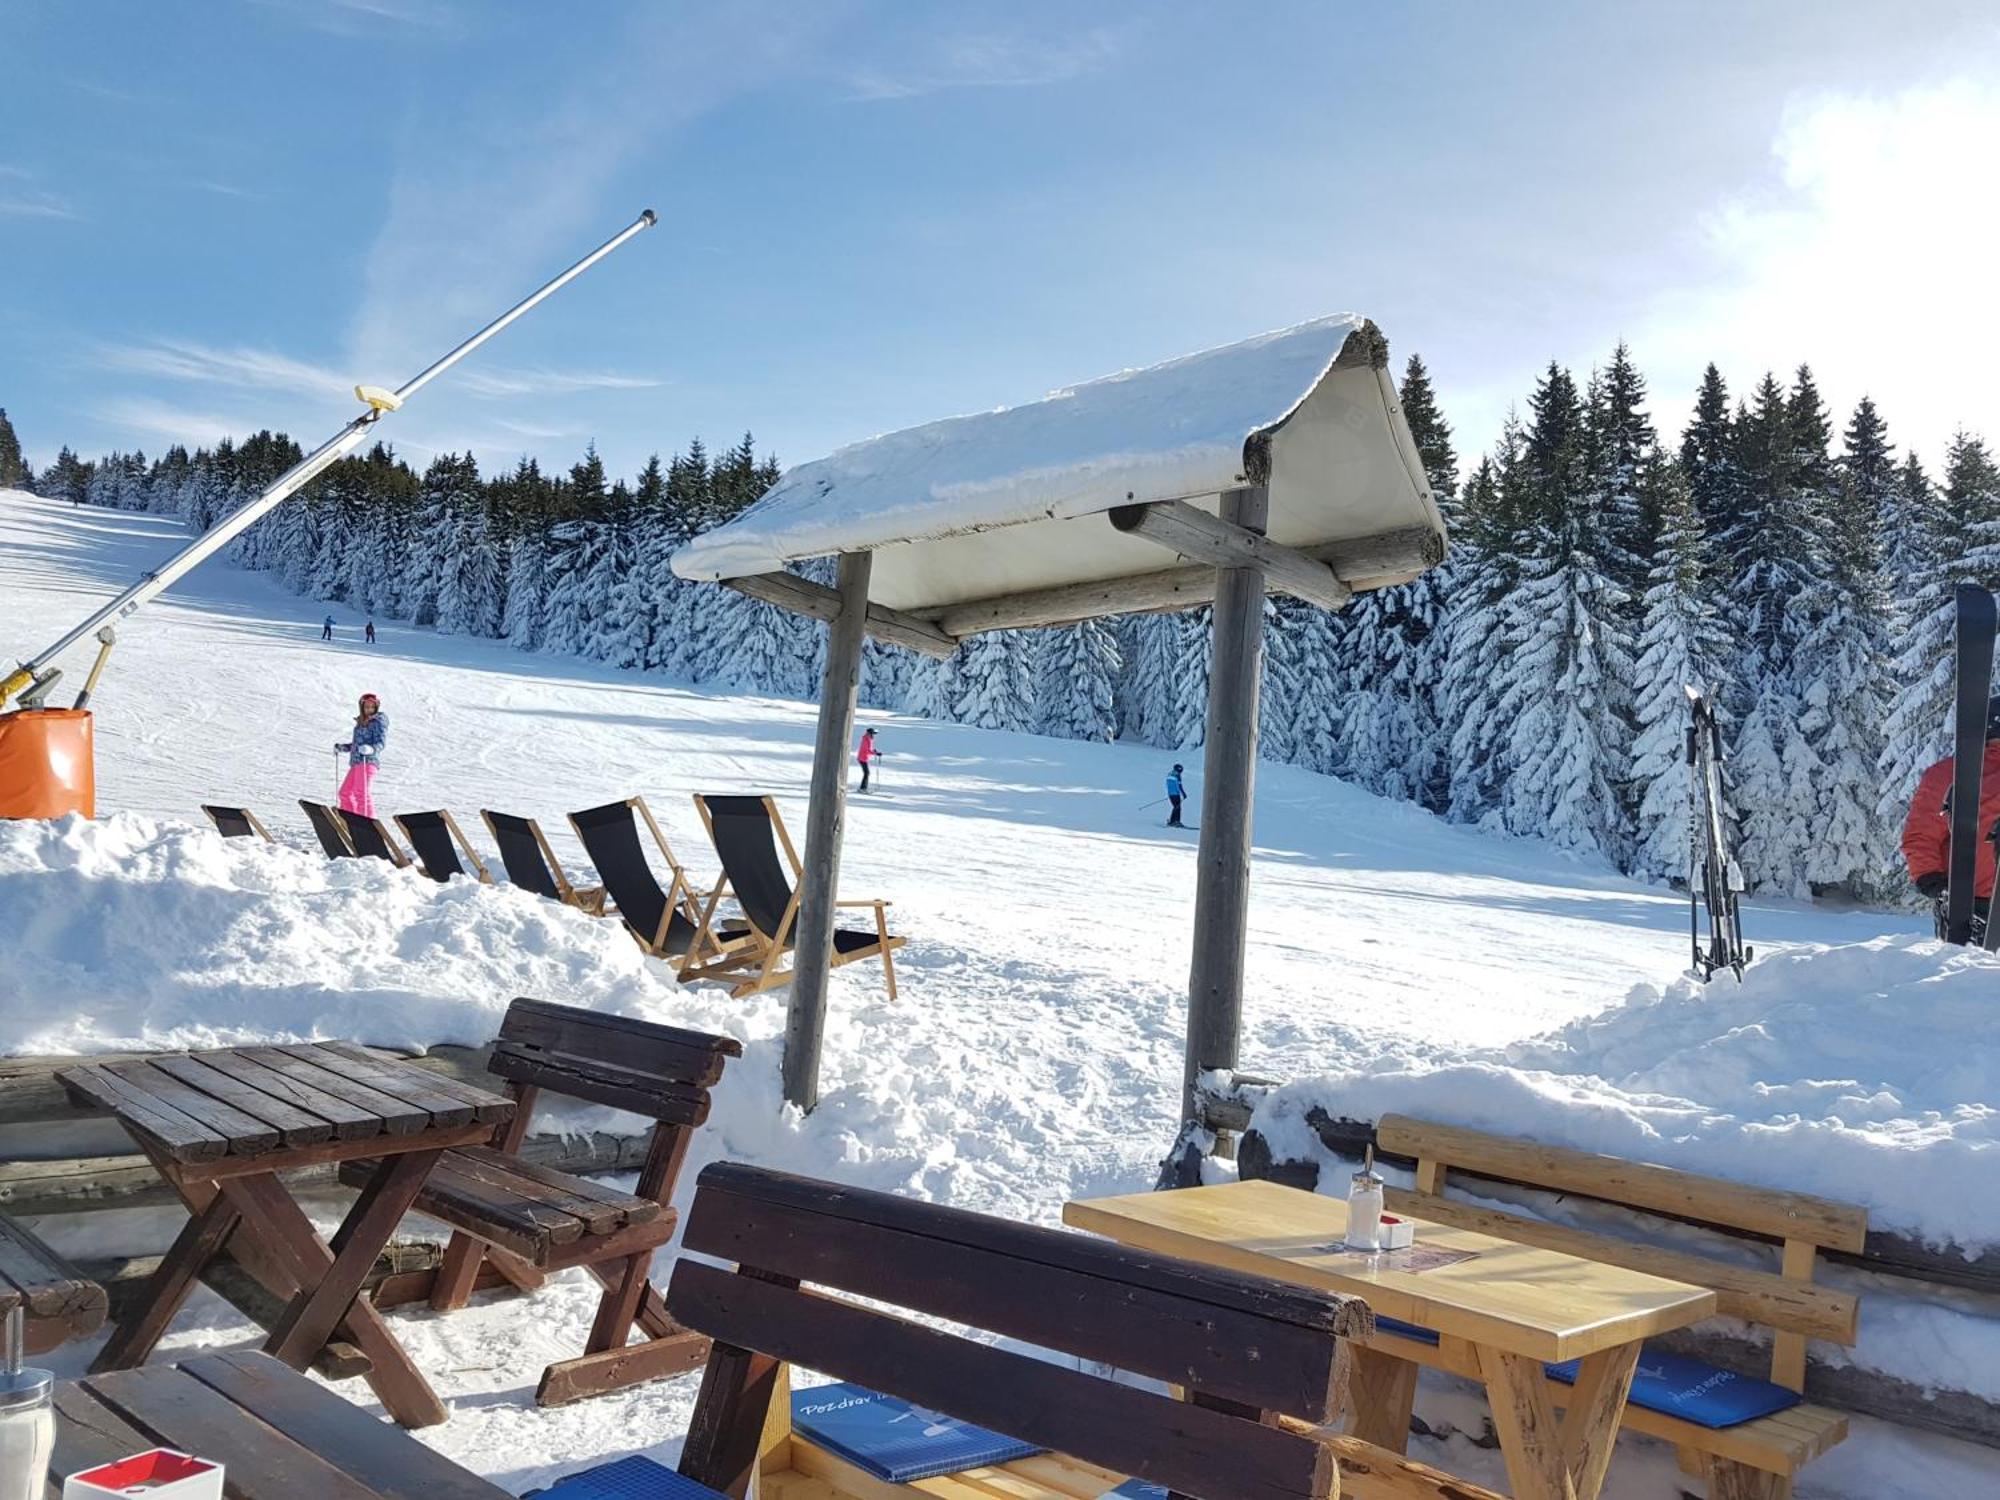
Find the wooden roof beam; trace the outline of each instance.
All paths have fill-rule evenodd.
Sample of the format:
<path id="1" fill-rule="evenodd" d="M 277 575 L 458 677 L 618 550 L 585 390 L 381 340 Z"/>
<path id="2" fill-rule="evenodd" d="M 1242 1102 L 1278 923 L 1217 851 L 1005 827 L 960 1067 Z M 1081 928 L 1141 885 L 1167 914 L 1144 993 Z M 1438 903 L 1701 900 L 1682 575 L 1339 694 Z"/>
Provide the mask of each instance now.
<path id="1" fill-rule="evenodd" d="M 838 591 L 791 573 L 782 571 L 724 580 L 725 585 L 749 597 L 803 615 L 831 623 L 840 613 L 840 595 Z M 865 632 L 877 639 L 940 659 L 949 658 L 958 649 L 958 639 L 932 622 L 901 611 L 870 603 L 867 609 Z"/>
<path id="2" fill-rule="evenodd" d="M 1354 591 L 1326 564 L 1249 529 L 1211 515 L 1186 502 L 1177 500 L 1117 507 L 1109 512 L 1111 523 L 1119 531 L 1145 538 L 1193 562 L 1216 568 L 1261 568 L 1267 587 L 1297 596 L 1328 610 L 1338 610 L 1351 601 Z"/>

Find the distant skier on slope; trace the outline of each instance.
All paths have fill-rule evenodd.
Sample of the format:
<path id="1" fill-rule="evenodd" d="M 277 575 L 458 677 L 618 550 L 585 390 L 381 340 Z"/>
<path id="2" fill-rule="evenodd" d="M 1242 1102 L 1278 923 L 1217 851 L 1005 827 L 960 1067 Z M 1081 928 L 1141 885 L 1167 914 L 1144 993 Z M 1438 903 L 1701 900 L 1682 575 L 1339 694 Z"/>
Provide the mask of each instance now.
<path id="1" fill-rule="evenodd" d="M 321 641 L 332 641 L 335 622 L 335 617 L 329 613 L 323 620 Z"/>
<path id="2" fill-rule="evenodd" d="M 856 758 L 861 770 L 860 792 L 867 793 L 870 789 L 870 774 L 871 764 L 881 756 L 877 746 L 875 732 L 872 727 L 864 730 L 857 752 Z"/>
<path id="3" fill-rule="evenodd" d="M 364 633 L 364 639 L 367 644 L 374 644 L 376 640 L 376 630 L 373 620 L 369 619 L 365 624 Z"/>
<path id="4" fill-rule="evenodd" d="M 377 695 L 368 692 L 360 698 L 352 739 L 336 743 L 335 750 L 349 755 L 349 770 L 339 789 L 338 802 L 342 810 L 371 818 L 375 816 L 372 798 L 372 783 L 386 739 L 387 727 L 386 715 L 381 712 Z"/>
<path id="5" fill-rule="evenodd" d="M 1177 828 L 1186 827 L 1182 821 L 1182 808 L 1185 792 L 1183 780 L 1183 765 L 1176 763 L 1167 777 L 1165 785 L 1167 797 L 1171 805 L 1170 815 L 1166 826 Z"/>
<path id="6" fill-rule="evenodd" d="M 1950 865 L 1951 833 L 1950 801 L 1955 765 L 1954 757 L 1947 757 L 1922 772 L 1913 795 L 1902 836 L 1902 849 L 1913 884 L 1919 892 L 1939 905 L 1941 923 Z M 1984 835 L 2000 818 L 2000 696 L 1989 701 L 1982 764 L 1980 805 L 1975 826 L 1979 833 L 1975 885 L 1976 909 L 1983 911 L 1996 882 L 1994 848 Z"/>

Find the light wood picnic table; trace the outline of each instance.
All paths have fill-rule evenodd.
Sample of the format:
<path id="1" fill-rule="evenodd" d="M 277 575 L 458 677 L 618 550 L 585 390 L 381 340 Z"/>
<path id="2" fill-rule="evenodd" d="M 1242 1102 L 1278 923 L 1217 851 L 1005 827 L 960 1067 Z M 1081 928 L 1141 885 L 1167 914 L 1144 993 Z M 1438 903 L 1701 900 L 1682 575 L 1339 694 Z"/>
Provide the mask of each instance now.
<path id="1" fill-rule="evenodd" d="M 120 1325 L 93 1365 L 93 1373 L 143 1365 L 206 1266 L 227 1247 L 243 1268 L 290 1304 L 265 1345 L 267 1353 L 301 1370 L 340 1328 L 370 1361 L 368 1378 L 384 1405 L 405 1427 L 442 1423 L 446 1410 L 360 1288 L 382 1249 L 446 1149 L 486 1141 L 515 1114 L 514 1101 L 346 1042 L 232 1048 L 70 1068 L 56 1075 L 74 1101 L 112 1112 L 192 1215 L 149 1283 L 143 1308 Z M 278 1174 L 293 1168 L 365 1158 L 378 1164 L 331 1242 L 322 1240 Z"/>
<path id="2" fill-rule="evenodd" d="M 1064 1223 L 1130 1244 L 1206 1263 L 1363 1296 L 1378 1315 L 1433 1331 L 1439 1336 L 1439 1365 L 1479 1379 L 1486 1387 L 1516 1500 L 1595 1500 L 1601 1490 L 1643 1339 L 1714 1316 L 1716 1295 L 1703 1288 L 1445 1225 L 1417 1221 L 1413 1249 L 1365 1256 L 1345 1249 L 1346 1206 L 1336 1199 L 1264 1181 L 1069 1202 Z M 1414 1340 L 1385 1329 L 1357 1357 L 1352 1396 L 1354 1434 L 1401 1452 L 1405 1445 L 1418 1365 L 1404 1357 Z M 1544 1374 L 1544 1362 L 1581 1360 L 1565 1414 L 1558 1418 Z"/>

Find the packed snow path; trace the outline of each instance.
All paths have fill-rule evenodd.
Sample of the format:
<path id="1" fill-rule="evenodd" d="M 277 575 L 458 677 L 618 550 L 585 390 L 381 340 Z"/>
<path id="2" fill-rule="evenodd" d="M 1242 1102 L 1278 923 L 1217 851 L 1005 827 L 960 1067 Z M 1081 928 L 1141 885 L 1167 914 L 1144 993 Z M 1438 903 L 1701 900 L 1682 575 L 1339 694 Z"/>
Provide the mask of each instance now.
<path id="1" fill-rule="evenodd" d="M 882 737 L 878 791 L 852 799 L 842 887 L 893 899 L 904 999 L 889 1007 L 874 963 L 835 973 L 821 1109 L 804 1127 L 778 1119 L 772 1049 L 732 1085 L 760 1106 L 729 1108 L 719 1151 L 1049 1223 L 1065 1198 L 1145 1187 L 1173 1131 L 1197 835 L 1164 829 L 1161 778 L 1180 759 L 1199 797 L 1201 756 L 973 730 L 863 711 Z M 378 621 L 378 644 L 361 644 L 362 618 L 213 561 L 126 625 L 97 695 L 99 808 L 195 821 L 204 800 L 248 804 L 286 841 L 309 846 L 296 798 L 332 799 L 334 755 L 362 690 L 380 694 L 392 728 L 376 795 L 383 812 L 449 806 L 483 849 L 482 805 L 539 816 L 566 862 L 583 865 L 564 812 L 643 793 L 699 883 L 714 867 L 688 797 L 695 791 L 771 791 L 799 831 L 815 715 L 812 705 L 690 690 L 638 675 Z M 1604 1009 L 1636 984 L 1664 984 L 1688 962 L 1686 902 L 1529 842 L 1484 837 L 1292 767 L 1260 767 L 1243 1064 L 1278 1077 L 1417 1064 L 1520 1041 Z M 456 1407 L 453 1421 L 426 1439 L 517 1489 L 591 1457 L 674 1440 L 684 1425 L 694 1382 L 672 1382 L 546 1414 L 527 1400 L 551 1349 L 573 1347 L 595 1295 L 566 1281 L 538 1295 L 532 1331 L 519 1303 L 489 1303 L 449 1319 L 399 1313 L 420 1362 Z M 0 655 L 26 655 L 185 541 L 168 520 L 0 494 Z M 1759 952 L 1917 929 L 1907 920 L 1758 904 L 1744 918 Z M 688 998 L 690 1025 L 727 1017 L 764 1042 L 782 1031 L 783 995 L 737 1004 L 709 989 Z M 241 1338 L 244 1329 L 208 1301 L 213 1322 L 178 1335 L 178 1347 Z M 317 639 L 330 610 L 338 639 Z"/>

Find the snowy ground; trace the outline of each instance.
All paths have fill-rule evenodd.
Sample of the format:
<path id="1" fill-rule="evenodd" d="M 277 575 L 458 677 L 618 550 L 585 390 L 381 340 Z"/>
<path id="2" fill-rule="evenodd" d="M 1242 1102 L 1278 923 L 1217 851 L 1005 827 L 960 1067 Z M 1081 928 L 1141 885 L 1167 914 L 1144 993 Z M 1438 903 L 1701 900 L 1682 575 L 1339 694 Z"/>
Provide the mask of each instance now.
<path id="1" fill-rule="evenodd" d="M 384 869 L 331 872 L 316 856 L 233 849 L 152 820 L 195 819 L 200 801 L 243 802 L 302 850 L 308 843 L 295 798 L 330 796 L 333 756 L 359 691 L 379 692 L 393 727 L 377 796 L 386 811 L 450 806 L 483 847 L 480 806 L 540 815 L 566 861 L 581 863 L 562 812 L 642 792 L 698 878 L 710 870 L 690 792 L 768 790 L 800 827 L 813 721 L 809 705 L 698 692 L 579 663 L 384 624 L 372 649 L 344 610 L 336 644 L 317 641 L 321 608 L 215 563 L 127 624 L 98 696 L 100 811 L 140 814 L 97 829 L 14 831 L 0 845 L 0 925 L 34 930 L 60 965 L 0 969 L 0 1050 L 193 1044 L 250 1030 L 333 1030 L 375 1042 L 481 1040 L 510 995 L 524 990 L 732 1031 L 748 1042 L 702 1149 L 1051 1223 L 1065 1198 L 1145 1187 L 1172 1132 L 1193 877 L 1193 835 L 1167 832 L 1151 801 L 1170 756 L 871 715 L 887 752 L 880 792 L 852 804 L 843 887 L 895 899 L 904 1000 L 887 1005 L 875 965 L 835 973 L 821 1109 L 802 1123 L 776 1109 L 781 997 L 733 1003 L 712 988 L 681 994 L 614 929 L 507 891 L 438 890 Z M 1262 767 L 1243 1065 L 1277 1075 L 1404 1073 L 1497 1054 L 1614 1007 L 1638 985 L 1667 985 L 1687 959 L 1685 902 L 1527 842 L 1479 837 L 1291 767 Z M 546 1414 L 529 1399 L 542 1363 L 579 1345 L 593 1295 L 568 1281 L 526 1303 L 494 1301 L 448 1319 L 399 1312 L 396 1324 L 455 1411 L 426 1441 L 518 1490 L 596 1456 L 676 1445 L 694 1390 L 683 1380 Z M 26 653 L 182 541 L 166 521 L 0 494 L 0 653 Z M 1761 955 L 1917 932 L 1905 919 L 1759 905 L 1745 919 Z M 155 912 L 165 944 L 151 979 L 92 937 L 119 907 Z M 210 1299 L 175 1346 L 242 1338 L 247 1332 Z M 1665 1470 L 1637 1467 L 1615 1495 L 1671 1494 Z"/>

